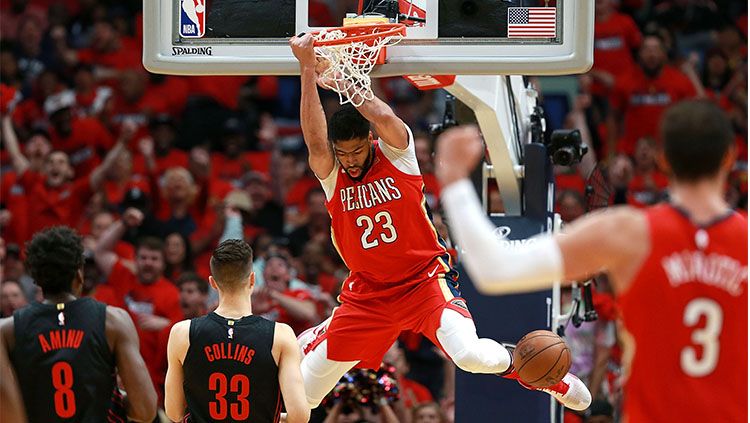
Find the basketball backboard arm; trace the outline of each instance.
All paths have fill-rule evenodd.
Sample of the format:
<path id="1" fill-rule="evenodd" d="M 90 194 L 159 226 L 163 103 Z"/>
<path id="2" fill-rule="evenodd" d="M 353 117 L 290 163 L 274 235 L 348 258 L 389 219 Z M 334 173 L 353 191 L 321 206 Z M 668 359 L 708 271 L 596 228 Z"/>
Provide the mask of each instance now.
<path id="1" fill-rule="evenodd" d="M 593 22 L 594 0 L 565 0 L 560 3 L 557 21 L 557 37 L 549 39 L 521 39 L 460 37 L 423 39 L 434 36 L 434 25 L 428 22 L 424 29 L 411 29 L 411 35 L 396 46 L 389 47 L 386 64 L 376 66 L 372 73 L 373 77 L 397 76 L 414 74 L 559 75 L 586 72 L 593 64 Z M 299 73 L 299 67 L 285 38 L 183 38 L 178 35 L 178 18 L 180 14 L 180 0 L 144 0 L 144 31 L 143 62 L 146 69 L 155 73 L 191 75 L 295 75 Z M 299 22 L 306 22 L 306 18 L 295 16 L 295 34 L 309 27 L 296 28 Z"/>
<path id="2" fill-rule="evenodd" d="M 505 208 L 505 214 L 521 216 L 523 210 L 521 184 L 523 177 L 523 168 L 519 147 L 523 144 L 529 142 L 529 117 L 536 103 L 536 91 L 525 86 L 523 77 L 517 76 L 458 75 L 454 83 L 445 89 L 473 110 L 485 141 L 492 164 L 491 171 L 486 170 L 484 174 L 493 176 L 497 181 Z M 513 114 L 519 117 L 517 131 L 512 118 Z M 508 88 L 513 90 L 512 96 Z"/>

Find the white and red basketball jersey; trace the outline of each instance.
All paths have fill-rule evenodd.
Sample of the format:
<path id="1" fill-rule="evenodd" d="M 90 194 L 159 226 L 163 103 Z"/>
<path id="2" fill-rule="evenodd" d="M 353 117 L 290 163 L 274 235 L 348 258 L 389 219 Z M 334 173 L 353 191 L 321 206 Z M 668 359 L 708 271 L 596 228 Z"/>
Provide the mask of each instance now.
<path id="1" fill-rule="evenodd" d="M 684 213 L 670 205 L 664 204 L 647 209 L 652 251 L 626 292 L 619 298 L 624 324 L 635 343 L 630 374 L 625 386 L 624 411 L 628 422 L 747 422 L 748 364 L 748 302 L 747 291 L 748 221 L 738 213 L 732 213 L 704 227 L 695 226 Z"/>
<path id="2" fill-rule="evenodd" d="M 353 181 L 337 162 L 331 175 L 322 182 L 328 198 L 326 205 L 332 219 L 332 239 L 340 255 L 350 270 L 350 277 L 361 281 L 381 283 L 394 283 L 423 280 L 438 273 L 450 272 L 448 255 L 431 221 L 423 192 L 423 180 L 416 163 L 413 137 L 409 129 L 409 145 L 405 151 L 397 150 L 381 141 L 374 144 L 373 151 L 374 157 L 372 165 L 360 181 Z"/>

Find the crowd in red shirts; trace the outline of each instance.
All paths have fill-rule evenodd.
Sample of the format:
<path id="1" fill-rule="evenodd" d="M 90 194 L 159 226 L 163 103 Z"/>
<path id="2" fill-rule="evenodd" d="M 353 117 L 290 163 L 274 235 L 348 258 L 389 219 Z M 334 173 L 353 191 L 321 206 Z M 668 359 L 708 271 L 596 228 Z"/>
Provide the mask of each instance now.
<path id="1" fill-rule="evenodd" d="M 23 245 L 39 229 L 64 223 L 83 233 L 86 251 L 86 295 L 130 310 L 141 337 L 141 348 L 155 384 L 161 388 L 166 367 L 165 338 L 173 322 L 205 313 L 216 304 L 216 296 L 207 285 L 209 254 L 221 239 L 242 237 L 253 245 L 258 286 L 253 300 L 256 313 L 289 323 L 299 331 L 325 318 L 336 303 L 337 290 L 348 271 L 333 248 L 323 192 L 308 168 L 299 123 L 298 78 L 223 76 L 184 77 L 149 74 L 141 65 L 142 22 L 139 2 L 51 0 L 10 0 L 0 5 L 0 116 L 2 127 L 0 206 L 0 258 L 2 265 L 2 316 L 6 316 L 39 296 L 23 265 Z M 668 179 L 659 159 L 658 121 L 663 111 L 678 100 L 698 97 L 717 102 L 735 123 L 738 158 L 726 196 L 732 205 L 747 213 L 747 4 L 725 0 L 621 0 L 596 0 L 594 68 L 578 78 L 579 94 L 572 98 L 565 125 L 580 128 L 602 173 L 607 204 L 622 203 L 645 206 L 665 199 Z M 426 128 L 441 119 L 441 92 L 419 92 L 401 78 L 378 79 L 375 89 L 414 130 L 417 156 L 425 178 L 426 194 L 442 236 L 448 235 L 439 213 L 439 187 L 432 173 L 433 140 Z M 404 333 L 400 350 L 391 352 L 403 378 L 410 406 L 439 399 L 445 412 L 451 410 L 451 382 L 445 378 L 443 358 L 420 337 Z M 590 387 L 596 398 L 617 405 L 617 336 L 612 324 L 616 317 L 603 282 L 597 302 L 603 322 L 577 333 L 592 350 L 582 356 L 600 357 L 605 350 L 607 371 Z M 558 210 L 567 222 L 587 211 L 588 170 L 556 168 Z M 333 1 L 311 0 L 324 22 Z M 582 363 L 584 375 L 602 374 L 592 363 Z M 337 98 L 323 95 L 326 110 L 334 110 Z"/>

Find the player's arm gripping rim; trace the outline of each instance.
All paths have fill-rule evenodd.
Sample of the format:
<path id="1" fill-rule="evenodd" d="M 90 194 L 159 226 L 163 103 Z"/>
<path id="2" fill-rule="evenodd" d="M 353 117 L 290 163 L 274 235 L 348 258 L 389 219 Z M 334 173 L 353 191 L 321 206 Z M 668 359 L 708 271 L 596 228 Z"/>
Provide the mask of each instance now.
<path id="1" fill-rule="evenodd" d="M 157 408 L 157 395 L 143 359 L 140 353 L 139 339 L 133 321 L 125 310 L 115 307 L 108 306 L 106 310 L 106 335 L 114 356 L 118 372 L 127 395 L 125 399 L 127 414 L 129 420 L 140 422 L 152 422 L 156 416 Z"/>
<path id="2" fill-rule="evenodd" d="M 398 117 L 388 105 L 377 97 L 373 97 L 373 100 L 367 100 L 360 106 L 357 109 L 366 119 L 372 123 L 377 134 L 381 140 L 390 146 L 400 150 L 405 150 L 408 146 L 409 136 L 404 122 Z"/>
<path id="3" fill-rule="evenodd" d="M 280 387 L 287 413 L 285 422 L 290 423 L 306 423 L 310 417 L 310 409 L 307 402 L 301 370 L 301 360 L 299 348 L 296 338 L 291 328 L 287 324 L 276 323 L 275 327 L 272 354 L 278 365 L 278 375 Z"/>
<path id="4" fill-rule="evenodd" d="M 325 179 L 332 171 L 334 167 L 334 156 L 328 141 L 328 135 L 326 119 L 317 89 L 317 83 L 318 75 L 315 69 L 317 62 L 313 48 L 313 38 L 309 33 L 300 37 L 293 37 L 290 43 L 293 52 L 300 64 L 301 82 L 300 120 L 304 139 L 309 151 L 309 165 L 319 179 Z"/>

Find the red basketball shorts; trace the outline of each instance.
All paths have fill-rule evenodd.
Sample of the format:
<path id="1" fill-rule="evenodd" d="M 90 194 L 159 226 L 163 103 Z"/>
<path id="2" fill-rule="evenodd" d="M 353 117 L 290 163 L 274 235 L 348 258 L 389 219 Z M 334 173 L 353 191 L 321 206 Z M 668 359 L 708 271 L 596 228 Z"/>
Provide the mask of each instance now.
<path id="1" fill-rule="evenodd" d="M 434 272 L 433 274 L 426 273 L 424 280 L 394 284 L 376 284 L 362 281 L 351 277 L 344 282 L 340 298 L 343 304 L 335 309 L 327 328 L 316 328 L 317 337 L 305 347 L 306 353 L 324 340 L 328 341 L 328 359 L 336 361 L 359 361 L 357 367 L 370 368 L 379 368 L 383 356 L 404 329 L 421 333 L 440 347 L 436 334 L 444 308 L 451 308 L 467 318 L 472 318 L 466 303 L 460 296 L 456 282 L 446 277 L 445 273 Z"/>

